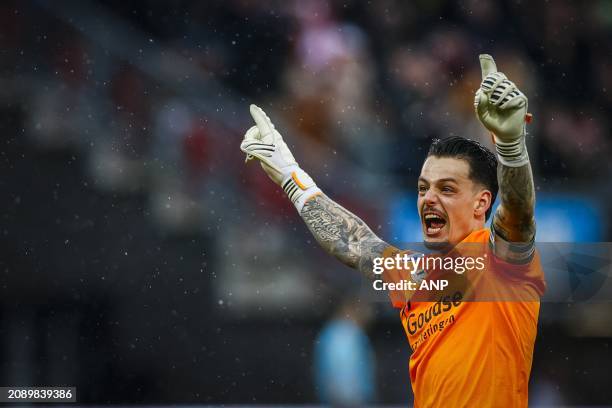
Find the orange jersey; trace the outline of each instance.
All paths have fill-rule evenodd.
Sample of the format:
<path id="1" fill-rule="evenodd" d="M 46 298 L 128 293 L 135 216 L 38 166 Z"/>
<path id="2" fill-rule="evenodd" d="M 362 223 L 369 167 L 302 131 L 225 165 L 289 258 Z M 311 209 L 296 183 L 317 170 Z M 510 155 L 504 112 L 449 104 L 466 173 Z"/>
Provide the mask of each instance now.
<path id="1" fill-rule="evenodd" d="M 528 384 L 536 335 L 540 303 L 539 299 L 545 289 L 544 277 L 538 254 L 528 264 L 519 266 L 507 264 L 497 258 L 489 251 L 484 263 L 485 267 L 470 284 L 476 291 L 483 290 L 491 296 L 484 301 L 465 301 L 465 294 L 460 290 L 453 289 L 437 301 L 413 301 L 407 302 L 400 312 L 402 323 L 413 351 L 409 365 L 410 376 L 415 398 L 414 407 L 528 407 Z M 488 248 L 491 230 L 483 229 L 472 233 L 461 243 L 480 243 L 482 248 Z"/>

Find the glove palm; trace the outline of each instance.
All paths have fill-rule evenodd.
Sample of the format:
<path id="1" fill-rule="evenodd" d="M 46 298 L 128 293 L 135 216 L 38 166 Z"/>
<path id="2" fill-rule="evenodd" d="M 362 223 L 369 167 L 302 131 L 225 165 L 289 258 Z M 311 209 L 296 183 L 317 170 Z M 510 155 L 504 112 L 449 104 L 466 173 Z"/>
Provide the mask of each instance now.
<path id="1" fill-rule="evenodd" d="M 309 198 L 322 192 L 316 185 L 310 176 L 299 167 L 292 154 L 281 136 L 263 110 L 255 105 L 250 105 L 250 112 L 256 124 L 247 131 L 240 147 L 247 155 L 246 162 L 254 157 L 259 160 L 263 169 L 274 182 L 282 187 L 300 213 L 305 203 Z"/>
<path id="2" fill-rule="evenodd" d="M 483 80 L 479 89 L 477 90 L 474 103 L 477 115 L 482 124 L 502 142 L 512 142 L 525 134 L 525 123 L 528 103 L 527 98 L 516 86 L 513 82 L 509 81 L 503 73 L 497 72 L 497 68 L 493 58 L 488 55 L 481 55 L 480 60 Z"/>
<path id="3" fill-rule="evenodd" d="M 280 134 L 275 128 L 270 119 L 263 110 L 255 105 L 250 105 L 250 112 L 256 124 L 247 131 L 243 141 L 240 146 L 241 150 L 247 154 L 246 161 L 250 160 L 254 157 L 260 161 L 263 169 L 274 182 L 279 185 L 298 167 L 297 163 L 291 152 Z"/>
<path id="4" fill-rule="evenodd" d="M 502 165 L 513 167 L 520 167 L 529 162 L 528 156 L 525 144 L 526 123 L 531 117 L 527 112 L 528 103 L 527 98 L 503 73 L 497 71 L 496 65 L 492 57 L 488 55 L 480 55 L 480 61 L 483 81 L 476 93 L 474 104 L 477 116 L 481 122 L 489 131 L 493 133 L 498 159 Z"/>

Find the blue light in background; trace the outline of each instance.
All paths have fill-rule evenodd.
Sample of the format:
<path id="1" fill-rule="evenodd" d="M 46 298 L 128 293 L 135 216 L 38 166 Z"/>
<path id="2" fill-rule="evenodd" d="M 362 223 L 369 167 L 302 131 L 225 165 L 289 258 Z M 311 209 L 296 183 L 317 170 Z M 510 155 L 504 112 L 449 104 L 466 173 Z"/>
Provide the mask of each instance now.
<path id="1" fill-rule="evenodd" d="M 603 240 L 607 221 L 596 199 L 584 195 L 566 194 L 538 194 L 536 204 L 537 242 L 594 242 Z"/>
<path id="2" fill-rule="evenodd" d="M 389 210 L 392 241 L 397 244 L 399 243 L 422 242 L 421 223 L 418 214 L 417 206 L 416 202 L 417 196 L 413 194 L 402 194 L 397 196 L 395 200 L 392 200 Z"/>

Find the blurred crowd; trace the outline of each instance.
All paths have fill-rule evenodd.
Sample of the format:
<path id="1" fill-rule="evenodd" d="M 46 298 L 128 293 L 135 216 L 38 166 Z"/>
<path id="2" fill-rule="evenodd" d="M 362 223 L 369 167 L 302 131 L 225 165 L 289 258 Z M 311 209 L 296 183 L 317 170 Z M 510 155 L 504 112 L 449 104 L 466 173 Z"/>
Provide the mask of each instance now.
<path id="1" fill-rule="evenodd" d="M 71 10 L 71 16 L 61 10 L 71 6 L 2 5 L 4 78 L 20 78 L 10 86 L 28 100 L 27 136 L 41 148 L 52 149 L 75 146 L 89 156 L 92 180 L 104 190 L 149 190 L 156 219 L 168 228 L 179 230 L 199 228 L 206 222 L 203 206 L 216 206 L 210 191 L 222 190 L 227 195 L 268 201 L 274 188 L 259 176 L 244 171 L 236 146 L 249 123 L 247 104 L 257 102 L 270 111 L 301 163 L 330 192 L 352 206 L 384 220 L 385 204 L 362 199 L 373 191 L 382 200 L 400 189 L 411 190 L 426 149 L 432 138 L 460 135 L 480 140 L 491 146 L 490 138 L 474 117 L 471 98 L 481 79 L 476 55 L 486 52 L 494 55 L 499 67 L 528 95 L 535 122 L 529 126 L 529 146 L 539 189 L 556 189 L 558 185 L 595 186 L 610 175 L 609 119 L 611 70 L 609 34 L 612 28 L 612 13 L 607 1 L 538 3 L 529 5 L 529 13 L 521 2 L 471 1 L 458 3 L 442 1 L 409 3 L 387 0 L 372 3 L 352 1 L 258 2 L 237 0 L 220 2 L 142 2 L 136 6 L 110 0 Z M 106 44 L 104 37 L 119 24 L 132 26 L 126 37 Z M 95 20 L 79 24 L 77 19 L 98 7 L 105 11 Z M 187 63 L 198 80 L 184 74 Z M 274 205 L 283 207 L 282 197 Z"/>
<path id="2" fill-rule="evenodd" d="M 528 94 L 536 120 L 529 130 L 532 159 L 541 181 L 559 179 L 580 182 L 606 178 L 610 171 L 605 159 L 610 153 L 607 111 L 611 108 L 609 35 L 611 24 L 607 2 L 530 4 L 528 14 L 520 2 L 469 1 L 457 4 L 442 1 L 410 4 L 387 0 L 373 3 L 314 0 L 303 2 L 254 2 L 242 1 L 164 4 L 147 1 L 134 7 L 111 1 L 102 3 L 111 17 L 133 25 L 148 42 L 141 44 L 137 38 L 122 38 L 124 48 L 101 46 L 104 32 L 70 23 L 60 11 L 29 5 L 16 12 L 16 3 L 3 5 L 5 64 L 4 71 L 22 77 L 31 105 L 27 135 L 47 149 L 76 144 L 92 155 L 92 170 L 101 184 L 113 188 L 179 189 L 188 195 L 218 173 L 238 173 L 237 164 L 211 175 L 210 168 L 220 148 L 219 139 L 241 139 L 236 129 L 216 129 L 227 117 L 200 113 L 176 84 L 189 82 L 191 78 L 181 78 L 181 63 L 191 63 L 201 77 L 238 92 L 238 124 L 247 124 L 247 102 L 257 102 L 269 108 L 273 117 L 284 120 L 287 140 L 301 145 L 297 157 L 313 174 L 341 173 L 343 184 L 362 179 L 345 180 L 352 172 L 339 170 L 338 156 L 361 171 L 394 175 L 393 181 L 410 188 L 426 147 L 432 138 L 459 134 L 491 143 L 472 113 L 472 97 L 481 80 L 476 56 L 484 51 L 494 55 L 500 68 Z M 215 111 L 224 111 L 227 96 L 195 89 Z M 168 56 L 163 60 L 169 67 L 144 67 L 153 52 Z M 175 79 L 146 74 L 175 68 Z M 340 189 L 336 174 L 327 181 L 331 190 Z M 225 168 L 237 152 L 230 150 L 222 163 Z"/>
<path id="3" fill-rule="evenodd" d="M 162 233 L 179 237 L 205 235 L 212 241 L 210 252 L 216 252 L 214 300 L 220 305 L 233 304 L 237 310 L 290 300 L 305 310 L 320 296 L 320 282 L 338 283 L 346 280 L 316 258 L 297 266 L 294 261 L 320 252 L 310 240 L 304 249 L 305 232 L 281 191 L 252 163 L 246 165 L 239 149 L 242 134 L 251 124 L 247 106 L 255 102 L 266 110 L 291 147 L 297 160 L 328 194 L 359 215 L 383 235 L 392 223 L 389 206 L 396 195 L 412 191 L 427 148 L 432 139 L 458 135 L 480 140 L 491 147 L 491 140 L 473 114 L 473 95 L 481 80 L 478 53 L 492 53 L 499 68 L 529 96 L 529 108 L 536 120 L 528 127 L 528 144 L 538 191 L 584 193 L 610 211 L 612 78 L 612 3 L 604 0 L 587 2 L 465 1 L 271 1 L 226 0 L 220 1 L 126 2 L 109 0 L 77 2 L 11 1 L 0 4 L 0 100 L 6 108 L 20 107 L 24 115 L 20 136 L 39 152 L 67 151 L 84 159 L 87 184 L 103 194 L 144 196 L 146 219 Z M 543 381 L 543 396 L 555 395 Z M 612 235 L 609 224 L 603 235 L 608 241 Z"/>

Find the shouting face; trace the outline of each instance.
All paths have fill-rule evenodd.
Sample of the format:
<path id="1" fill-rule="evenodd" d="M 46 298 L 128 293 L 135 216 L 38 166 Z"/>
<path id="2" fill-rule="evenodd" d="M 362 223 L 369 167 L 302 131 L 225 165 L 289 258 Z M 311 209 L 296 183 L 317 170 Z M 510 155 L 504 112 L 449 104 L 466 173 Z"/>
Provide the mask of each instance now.
<path id="1" fill-rule="evenodd" d="M 486 210 L 491 206 L 492 193 L 480 184 L 473 181 L 470 176 L 470 166 L 467 161 L 459 158 L 429 156 L 423 165 L 418 183 L 418 198 L 417 202 L 425 244 L 442 245 L 446 244 L 455 245 L 461 241 L 472 232 L 484 227 Z"/>

